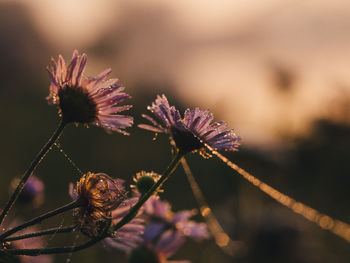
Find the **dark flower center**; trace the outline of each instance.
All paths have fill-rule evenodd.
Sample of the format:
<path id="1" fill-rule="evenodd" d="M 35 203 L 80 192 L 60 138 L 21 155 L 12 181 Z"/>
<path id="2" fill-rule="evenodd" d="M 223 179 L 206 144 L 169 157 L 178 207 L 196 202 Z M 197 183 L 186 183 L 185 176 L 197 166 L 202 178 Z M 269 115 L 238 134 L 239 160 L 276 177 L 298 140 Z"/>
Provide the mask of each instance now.
<path id="1" fill-rule="evenodd" d="M 171 128 L 171 133 L 174 141 L 179 150 L 180 151 L 185 154 L 193 151 L 198 150 L 204 147 L 201 141 L 191 132 L 186 130 L 182 130 L 174 127 Z"/>
<path id="2" fill-rule="evenodd" d="M 58 94 L 59 100 L 59 104 L 63 120 L 68 123 L 69 122 L 89 123 L 94 121 L 97 117 L 97 108 L 96 104 L 85 89 L 81 87 L 73 87 L 66 85 L 59 90 Z"/>

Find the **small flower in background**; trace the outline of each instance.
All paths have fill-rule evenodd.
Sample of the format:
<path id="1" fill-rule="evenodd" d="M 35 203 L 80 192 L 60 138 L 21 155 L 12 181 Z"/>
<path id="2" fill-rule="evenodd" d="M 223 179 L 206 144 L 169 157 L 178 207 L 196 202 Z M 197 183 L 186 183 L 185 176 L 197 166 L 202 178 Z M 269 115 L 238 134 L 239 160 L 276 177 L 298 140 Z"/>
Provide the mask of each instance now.
<path id="1" fill-rule="evenodd" d="M 41 247 L 45 246 L 45 239 L 41 236 L 37 236 L 39 237 L 35 237 L 8 242 L 4 244 L 6 248 L 17 249 L 28 249 Z M 49 263 L 53 262 L 53 257 L 50 255 L 42 255 L 38 256 L 18 256 L 20 262 L 23 263 Z M 10 220 L 6 221 L 11 223 L 6 225 L 6 224 L 1 228 L 4 232 L 6 229 L 10 229 L 19 224 L 20 224 L 19 220 Z M 25 228 L 24 230 L 18 232 L 18 235 L 22 235 L 31 233 L 38 232 L 37 228 L 32 226 L 32 227 Z M 0 262 L 2 262 L 1 259 Z M 0 233 L 2 232 L 1 230 Z"/>
<path id="2" fill-rule="evenodd" d="M 129 263 L 140 262 L 154 262 L 159 263 L 170 262 L 172 261 L 167 261 L 185 241 L 185 237 L 189 237 L 198 241 L 208 237 L 208 232 L 204 223 L 198 223 L 188 219 L 194 215 L 194 211 L 182 211 L 175 213 L 171 211 L 169 202 L 161 201 L 158 196 L 153 196 L 145 203 L 143 212 L 148 222 L 146 226 L 144 234 L 142 236 L 143 241 L 141 245 L 132 251 L 130 255 Z"/>
<path id="3" fill-rule="evenodd" d="M 59 109 L 59 113 L 65 123 L 71 122 L 87 124 L 93 124 L 104 128 L 107 130 L 119 132 L 124 134 L 128 134 L 122 129 L 132 126 L 133 122 L 133 118 L 129 116 L 115 114 L 130 109 L 132 105 L 116 106 L 119 102 L 131 97 L 129 94 L 123 93 L 124 87 L 115 83 L 119 80 L 117 78 L 106 80 L 112 69 L 108 69 L 95 77 L 87 77 L 83 76 L 88 55 L 84 54 L 80 57 L 75 49 L 72 59 L 67 69 L 63 56 L 59 55 L 57 63 L 53 58 L 48 69 L 50 80 L 50 93 L 47 99 L 50 105 L 56 105 Z"/>
<path id="4" fill-rule="evenodd" d="M 205 150 L 204 144 L 207 144 L 215 150 L 235 151 L 239 145 L 240 137 L 236 136 L 232 129 L 227 129 L 227 124 L 223 122 L 216 122 L 212 123 L 214 115 L 207 110 L 201 110 L 197 108 L 193 110 L 187 109 L 185 112 L 183 120 L 179 112 L 174 106 L 170 106 L 165 95 L 160 96 L 158 95 L 155 101 L 147 108 L 161 121 L 161 125 L 152 118 L 145 114 L 141 115 L 153 124 L 152 125 L 144 124 L 138 125 L 138 127 L 156 132 L 169 134 L 173 145 L 175 145 L 181 153 L 186 153 L 196 151 L 201 151 Z"/>
<path id="5" fill-rule="evenodd" d="M 171 211 L 171 207 L 169 203 L 165 201 L 161 201 L 158 196 L 153 196 L 144 204 L 144 214 L 148 217 L 151 222 L 155 222 L 157 224 L 163 225 L 163 227 L 170 227 L 175 229 L 179 232 L 184 236 L 190 237 L 196 240 L 200 240 L 208 237 L 207 227 L 205 223 L 198 223 L 189 219 L 197 213 L 192 210 L 186 210 L 175 213 Z M 154 239 L 150 236 L 148 236 L 149 239 Z"/>
<path id="6" fill-rule="evenodd" d="M 128 223 L 123 226 L 115 232 L 113 237 L 104 239 L 104 242 L 107 246 L 121 250 L 122 250 L 128 253 L 133 249 L 137 247 L 141 244 L 143 240 L 141 236 L 144 232 L 144 221 L 142 218 L 142 208 L 138 213 L 136 217 L 134 218 Z M 112 211 L 112 224 L 115 225 L 126 216 L 132 206 L 133 206 L 138 202 L 139 198 L 134 197 L 124 201 L 119 207 Z"/>
<path id="7" fill-rule="evenodd" d="M 40 206 L 43 202 L 44 198 L 44 183 L 39 179 L 35 176 L 33 174 L 28 180 L 24 186 L 24 187 L 18 199 L 19 203 L 24 204 L 31 204 L 35 207 L 36 207 Z M 20 180 L 19 178 L 16 178 L 12 180 L 11 185 L 11 193 L 16 188 Z"/>
<path id="8" fill-rule="evenodd" d="M 78 228 L 85 234 L 91 237 L 97 236 L 105 228 L 107 223 L 112 217 L 112 211 L 121 205 L 126 198 L 126 192 L 119 186 L 117 181 L 105 174 L 101 173 L 96 174 L 88 172 L 81 177 L 74 190 L 74 192 L 71 186 L 71 197 L 81 203 L 82 203 L 82 206 L 74 209 L 74 218 Z"/>
<path id="9" fill-rule="evenodd" d="M 142 171 L 138 173 L 133 178 L 134 183 L 135 181 L 135 185 L 134 185 L 129 186 L 134 189 L 136 193 L 143 195 L 148 192 L 156 182 L 160 179 L 161 175 L 158 174 L 152 171 L 150 172 Z M 159 189 L 153 194 L 155 195 L 160 192 L 163 192 L 163 190 Z"/>

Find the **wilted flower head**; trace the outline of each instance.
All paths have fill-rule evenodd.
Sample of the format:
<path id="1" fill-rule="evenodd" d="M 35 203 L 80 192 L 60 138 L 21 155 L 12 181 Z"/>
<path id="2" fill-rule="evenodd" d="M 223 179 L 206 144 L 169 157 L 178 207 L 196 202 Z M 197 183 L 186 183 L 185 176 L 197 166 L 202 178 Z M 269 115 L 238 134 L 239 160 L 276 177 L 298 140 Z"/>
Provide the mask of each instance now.
<path id="1" fill-rule="evenodd" d="M 74 217 L 78 228 L 85 234 L 91 237 L 97 236 L 104 228 L 109 220 L 112 218 L 112 211 L 122 204 L 122 203 L 126 198 L 125 191 L 121 189 L 116 181 L 107 175 L 102 173 L 98 173 L 96 174 L 88 172 L 86 175 L 85 173 L 75 187 L 75 194 L 72 194 L 73 198 L 75 197 L 82 205 L 82 206 L 74 210 Z"/>
<path id="2" fill-rule="evenodd" d="M 171 211 L 169 202 L 161 201 L 157 196 L 153 196 L 144 204 L 144 213 L 149 222 L 142 237 L 143 241 L 142 245 L 132 251 L 129 262 L 131 263 L 136 262 L 152 262 L 159 263 L 170 262 L 166 259 L 174 254 L 179 247 L 184 243 L 186 236 L 196 240 L 200 240 L 208 237 L 208 232 L 204 223 L 198 223 L 188 219 L 194 215 L 194 211 L 182 211 L 175 213 Z"/>
<path id="3" fill-rule="evenodd" d="M 135 185 L 131 185 L 131 188 L 134 188 L 136 192 L 140 193 L 142 195 L 148 192 L 152 187 L 161 177 L 162 176 L 152 171 L 150 172 L 142 171 L 135 174 L 137 175 L 133 177 L 133 181 L 135 182 Z M 161 191 L 163 190 L 159 189 L 153 194 L 157 194 L 159 192 L 163 192 Z"/>
<path id="4" fill-rule="evenodd" d="M 49 104 L 57 106 L 64 122 L 68 123 L 71 122 L 87 124 L 93 124 L 109 130 L 127 134 L 127 133 L 121 129 L 132 126 L 133 122 L 133 118 L 129 116 L 115 114 L 130 109 L 131 105 L 120 106 L 116 107 L 118 103 L 130 97 L 127 93 L 122 93 L 124 87 L 115 83 L 119 80 L 117 78 L 106 80 L 112 69 L 107 69 L 95 77 L 85 77 L 83 74 L 86 66 L 87 56 L 85 53 L 80 57 L 77 50 L 75 50 L 71 61 L 67 69 L 63 56 L 59 55 L 57 63 L 53 58 L 48 69 L 50 80 L 50 93 L 47 99 Z"/>
<path id="5" fill-rule="evenodd" d="M 206 149 L 205 148 L 204 144 L 207 144 L 215 150 L 223 150 L 232 151 L 236 150 L 239 145 L 240 137 L 236 136 L 232 129 L 227 129 L 227 124 L 223 122 L 217 122 L 211 123 L 213 120 L 213 114 L 206 110 L 201 110 L 197 108 L 193 110 L 187 109 L 184 114 L 183 120 L 178 110 L 174 106 L 170 106 L 165 95 L 160 96 L 158 95 L 156 99 L 148 109 L 159 119 L 161 123 L 158 123 L 152 118 L 147 115 L 141 115 L 145 118 L 150 121 L 153 125 L 144 124 L 138 125 L 138 127 L 156 132 L 169 134 L 173 144 L 183 153 Z"/>
<path id="6" fill-rule="evenodd" d="M 35 176 L 33 174 L 28 180 L 24 186 L 22 191 L 18 199 L 19 202 L 23 204 L 27 204 L 29 203 L 35 206 L 39 206 L 43 202 L 44 196 L 44 185 L 42 181 Z M 12 180 L 11 184 L 11 188 L 15 189 L 16 188 L 18 184 L 20 179 L 16 178 Z"/>

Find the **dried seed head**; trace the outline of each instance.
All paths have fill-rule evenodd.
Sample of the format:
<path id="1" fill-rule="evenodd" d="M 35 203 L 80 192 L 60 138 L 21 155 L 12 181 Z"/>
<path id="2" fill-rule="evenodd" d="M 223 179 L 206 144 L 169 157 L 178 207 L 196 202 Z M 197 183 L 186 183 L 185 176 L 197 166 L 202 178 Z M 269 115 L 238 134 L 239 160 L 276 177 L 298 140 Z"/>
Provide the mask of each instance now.
<path id="1" fill-rule="evenodd" d="M 121 204 L 126 198 L 126 194 L 118 185 L 117 181 L 105 174 L 101 173 L 96 174 L 88 172 L 87 174 L 84 174 L 77 184 L 75 189 L 78 201 L 82 203 L 81 207 L 75 209 L 74 216 L 77 227 L 85 234 L 91 237 L 97 236 L 105 227 L 111 217 L 111 212 Z"/>

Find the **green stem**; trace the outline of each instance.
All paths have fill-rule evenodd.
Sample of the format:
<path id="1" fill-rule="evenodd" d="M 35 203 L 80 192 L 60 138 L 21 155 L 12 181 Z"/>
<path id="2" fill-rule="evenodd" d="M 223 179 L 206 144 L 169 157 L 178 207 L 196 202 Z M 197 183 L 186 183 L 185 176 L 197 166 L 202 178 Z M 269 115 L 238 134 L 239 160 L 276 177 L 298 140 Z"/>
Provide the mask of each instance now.
<path id="1" fill-rule="evenodd" d="M 61 207 L 42 215 L 30 220 L 25 223 L 13 228 L 14 229 L 9 230 L 4 233 L 0 235 L 0 240 L 2 240 L 7 237 L 29 226 L 39 223 L 45 219 L 52 217 L 56 215 L 75 208 L 81 206 L 81 203 L 77 200 L 76 200 Z"/>
<path id="2" fill-rule="evenodd" d="M 66 124 L 65 122 L 61 121 L 58 127 L 53 134 L 46 144 L 44 146 L 39 152 L 23 176 L 17 187 L 3 210 L 0 216 L 0 225 L 1 225 L 6 216 L 23 189 L 24 186 L 28 179 L 32 174 L 38 165 L 45 156 L 52 146 L 60 136 L 61 135 Z"/>
<path id="3" fill-rule="evenodd" d="M 158 189 L 169 177 L 175 170 L 181 159 L 184 155 L 183 153 L 179 152 L 178 152 L 174 159 L 171 162 L 166 170 L 163 174 L 161 178 L 153 186 L 147 193 L 143 195 L 140 199 L 129 211 L 127 215 L 114 226 L 113 225 L 112 231 L 116 231 L 117 230 L 132 220 L 136 215 L 138 211 L 142 206 L 149 198 L 149 197 L 155 193 Z"/>
<path id="4" fill-rule="evenodd" d="M 60 228 L 54 228 L 37 232 L 21 235 L 16 236 L 7 238 L 2 241 L 5 242 L 9 242 L 24 239 L 31 238 L 39 236 L 54 234 L 59 233 L 68 233 L 74 231 L 76 228 L 76 226 L 68 226 L 70 227 Z"/>

